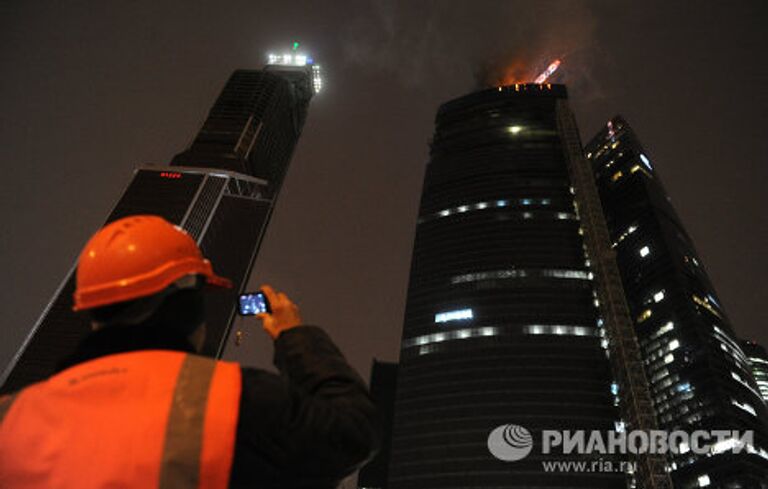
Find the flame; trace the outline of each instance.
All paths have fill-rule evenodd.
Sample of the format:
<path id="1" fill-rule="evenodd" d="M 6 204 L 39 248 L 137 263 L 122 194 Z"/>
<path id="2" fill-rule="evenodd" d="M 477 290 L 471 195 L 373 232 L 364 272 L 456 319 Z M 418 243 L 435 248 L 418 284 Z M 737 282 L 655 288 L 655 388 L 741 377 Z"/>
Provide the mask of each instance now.
<path id="1" fill-rule="evenodd" d="M 494 75 L 496 79 L 491 81 L 491 85 L 496 86 L 507 86 L 521 83 L 525 83 L 528 78 L 529 71 L 525 63 L 521 60 L 517 60 L 507 65 Z"/>
<path id="2" fill-rule="evenodd" d="M 489 71 L 485 76 L 487 86 L 498 87 L 520 84 L 530 84 L 528 83 L 542 84 L 546 83 L 548 79 L 561 65 L 561 59 L 556 59 L 550 63 L 544 72 L 534 79 L 534 73 L 529 68 L 534 64 L 519 58 L 504 65 L 499 65 L 494 69 Z"/>

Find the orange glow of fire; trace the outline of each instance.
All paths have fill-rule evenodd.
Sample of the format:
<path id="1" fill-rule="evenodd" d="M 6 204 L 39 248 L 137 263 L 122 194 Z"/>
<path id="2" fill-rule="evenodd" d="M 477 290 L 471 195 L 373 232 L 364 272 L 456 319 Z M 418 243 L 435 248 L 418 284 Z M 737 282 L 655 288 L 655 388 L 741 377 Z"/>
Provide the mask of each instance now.
<path id="1" fill-rule="evenodd" d="M 520 60 L 517 60 L 505 66 L 497 75 L 497 79 L 491 81 L 492 86 L 506 86 L 521 83 L 526 83 L 529 79 L 529 70 L 524 62 Z"/>
<path id="2" fill-rule="evenodd" d="M 502 68 L 496 70 L 492 75 L 488 77 L 488 85 L 496 87 L 508 86 L 518 84 L 526 84 L 535 83 L 542 84 L 547 83 L 548 78 L 556 71 L 561 64 L 561 59 L 556 59 L 548 66 L 546 70 L 537 77 L 530 69 L 531 63 L 519 59 L 509 63 Z"/>

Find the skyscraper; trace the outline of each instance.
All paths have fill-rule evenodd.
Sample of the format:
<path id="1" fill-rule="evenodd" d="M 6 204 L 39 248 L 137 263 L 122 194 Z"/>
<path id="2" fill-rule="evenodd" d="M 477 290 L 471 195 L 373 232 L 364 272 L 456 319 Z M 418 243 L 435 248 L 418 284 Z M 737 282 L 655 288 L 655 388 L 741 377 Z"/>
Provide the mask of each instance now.
<path id="1" fill-rule="evenodd" d="M 617 389 L 606 352 L 609 347 L 595 279 L 599 274 L 585 247 L 583 223 L 577 211 L 573 168 L 583 160 L 577 130 L 567 106 L 565 86 L 544 84 L 521 84 L 478 91 L 448 102 L 440 107 L 424 182 L 414 246 L 401 347 L 388 487 L 393 489 L 471 487 L 560 487 L 625 488 L 624 473 L 546 473 L 542 468 L 543 456 L 538 446 L 523 461 L 507 462 L 492 457 L 487 444 L 489 433 L 499 425 L 516 424 L 529 430 L 537 444 L 543 429 L 611 431 L 621 416 L 615 404 Z"/>
<path id="2" fill-rule="evenodd" d="M 747 488 L 768 488 L 768 461 L 766 421 L 768 414 L 750 370 L 750 365 L 734 334 L 729 321 L 690 238 L 670 202 L 648 154 L 628 124 L 620 117 L 615 117 L 586 147 L 586 156 L 591 161 L 630 310 L 633 318 L 660 426 L 667 430 L 734 430 L 755 432 L 755 444 L 739 455 L 732 453 L 736 442 L 732 439 L 716 443 L 709 454 L 697 456 L 685 447 L 671 461 L 672 477 L 676 487 Z"/>
<path id="3" fill-rule="evenodd" d="M 154 213 L 182 227 L 195 239 L 205 255 L 212 261 L 217 272 L 233 281 L 234 289 L 210 295 L 206 303 L 207 337 L 203 353 L 214 357 L 222 353 L 235 312 L 236 295 L 247 280 L 294 148 L 301 133 L 310 99 L 319 86 L 318 68 L 291 55 L 289 59 L 274 59 L 262 70 L 237 70 L 230 77 L 197 136 L 189 148 L 174 158 L 170 166 L 143 166 L 136 170 L 129 185 L 108 217 L 106 223 L 129 215 Z M 12 391 L 49 376 L 90 330 L 87 319 L 71 311 L 75 283 L 74 264 L 18 352 L 3 373 L 2 392 Z"/>

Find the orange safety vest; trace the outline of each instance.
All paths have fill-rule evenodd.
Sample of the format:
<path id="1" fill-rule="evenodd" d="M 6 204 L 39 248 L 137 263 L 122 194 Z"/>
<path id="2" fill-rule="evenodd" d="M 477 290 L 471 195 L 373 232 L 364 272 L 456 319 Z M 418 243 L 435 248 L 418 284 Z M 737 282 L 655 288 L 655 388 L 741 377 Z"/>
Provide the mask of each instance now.
<path id="1" fill-rule="evenodd" d="M 226 489 L 233 459 L 241 386 L 241 372 L 238 364 L 218 361 L 181 352 L 149 350 L 111 355 L 77 365 L 13 395 L 0 398 L 0 488 L 11 489 L 170 488 Z"/>

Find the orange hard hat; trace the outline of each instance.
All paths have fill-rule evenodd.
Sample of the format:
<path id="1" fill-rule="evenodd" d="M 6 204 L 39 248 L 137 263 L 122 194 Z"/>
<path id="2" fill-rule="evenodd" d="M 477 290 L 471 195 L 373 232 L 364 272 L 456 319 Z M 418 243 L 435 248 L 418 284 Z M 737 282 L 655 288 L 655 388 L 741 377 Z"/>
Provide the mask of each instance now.
<path id="1" fill-rule="evenodd" d="M 77 273 L 73 309 L 77 311 L 99 307 L 152 295 L 161 291 L 181 278 L 191 274 L 203 275 L 209 284 L 222 287 L 232 287 L 232 282 L 213 273 L 211 262 L 204 258 L 196 243 L 185 231 L 160 217 L 151 215 L 134 215 L 112 222 L 97 232 L 88 242 L 80 255 Z"/>

